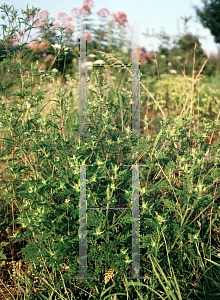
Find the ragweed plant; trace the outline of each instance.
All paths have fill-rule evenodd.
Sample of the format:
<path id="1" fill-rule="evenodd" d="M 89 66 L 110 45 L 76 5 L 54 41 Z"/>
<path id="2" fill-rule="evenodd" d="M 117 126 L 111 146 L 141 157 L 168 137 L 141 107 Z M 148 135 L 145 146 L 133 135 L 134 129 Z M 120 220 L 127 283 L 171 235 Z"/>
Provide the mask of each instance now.
<path id="1" fill-rule="evenodd" d="M 88 136 L 72 136 L 78 134 L 79 122 L 76 110 L 70 111 L 71 100 L 66 89 L 57 88 L 54 100 L 55 105 L 51 120 L 46 114 L 43 118 L 40 113 L 48 103 L 38 108 L 43 102 L 45 91 L 34 91 L 34 85 L 22 80 L 23 63 L 12 64 L 19 80 L 12 82 L 19 90 L 10 95 L 10 83 L 5 82 L 0 94 L 7 99 L 14 95 L 14 102 L 1 104 L 1 130 L 7 133 L 9 137 L 1 137 L 1 142 L 7 146 L 2 155 L 9 156 L 4 166 L 5 184 L 3 192 L 5 205 L 11 205 L 13 231 L 11 237 L 14 242 L 26 239 L 28 244 L 22 249 L 23 261 L 28 264 L 29 273 L 21 278 L 21 283 L 27 289 L 22 289 L 26 299 L 51 299 L 54 294 L 63 299 L 102 299 L 118 296 L 129 299 L 167 299 L 208 298 L 218 296 L 219 282 L 219 207 L 217 206 L 219 186 L 219 140 L 214 145 L 206 142 L 207 134 L 216 132 L 219 125 L 218 117 L 212 124 L 203 121 L 202 126 L 196 128 L 196 123 L 188 112 L 187 101 L 185 111 L 175 118 L 168 118 L 163 114 L 158 134 L 143 139 L 138 136 L 121 135 L 130 131 L 130 97 L 125 93 L 115 93 L 115 97 L 107 97 L 105 92 L 109 87 L 101 79 L 98 71 L 91 74 L 94 86 L 88 93 L 87 128 Z M 140 259 L 141 275 L 146 279 L 132 280 L 126 280 L 131 276 L 132 200 L 132 187 L 131 165 L 140 165 Z M 80 190 L 83 184 L 80 180 L 80 165 L 88 165 L 86 172 L 87 207 L 94 209 L 87 212 L 87 239 L 88 277 L 97 277 L 91 281 L 87 279 L 75 279 L 78 275 L 81 262 L 79 258 L 79 238 L 80 234 L 79 203 Z M 29 67 L 32 78 L 38 76 L 40 86 L 51 71 L 39 72 L 38 66 Z M 15 229 L 15 223 L 19 224 L 25 233 Z M 25 47 L 21 47 L 22 56 L 25 60 Z M 154 101 L 158 108 L 163 111 L 158 101 Z M 8 43 L 8 38 L 4 37 L 3 42 Z M 91 94 L 96 94 L 98 98 L 93 98 Z M 109 208 L 128 208 L 115 210 Z M 7 11 L 7 5 L 1 8 Z M 18 211 L 15 219 L 15 207 Z M 38 281 L 34 280 L 33 276 L 38 277 Z M 208 154 L 212 157 L 206 160 Z M 27 16 L 31 13 L 27 10 Z"/>

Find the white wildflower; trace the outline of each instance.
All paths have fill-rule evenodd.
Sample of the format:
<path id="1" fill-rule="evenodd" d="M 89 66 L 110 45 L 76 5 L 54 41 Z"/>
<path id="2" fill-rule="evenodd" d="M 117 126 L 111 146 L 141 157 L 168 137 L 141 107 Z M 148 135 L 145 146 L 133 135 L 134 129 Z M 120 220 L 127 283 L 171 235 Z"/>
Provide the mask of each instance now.
<path id="1" fill-rule="evenodd" d="M 173 64 L 170 62 L 168 62 L 168 66 L 171 66 Z"/>
<path id="2" fill-rule="evenodd" d="M 93 63 L 96 64 L 105 64 L 105 61 L 101 60 L 97 60 Z"/>
<path id="3" fill-rule="evenodd" d="M 175 70 L 170 70 L 170 73 L 173 74 L 177 74 L 177 71 Z"/>
<path id="4" fill-rule="evenodd" d="M 162 58 L 166 58 L 166 56 L 164 55 L 159 56 Z"/>
<path id="5" fill-rule="evenodd" d="M 88 67 L 88 70 L 92 70 L 93 68 L 93 63 L 89 61 L 90 62 L 86 62 L 81 65 L 81 67 L 86 67 L 84 66 Z"/>
<path id="6" fill-rule="evenodd" d="M 87 66 L 92 66 L 93 64 L 93 63 L 89 61 L 84 63 L 80 66 L 84 67 Z"/>
<path id="7" fill-rule="evenodd" d="M 61 49 L 61 45 L 57 44 L 53 45 L 50 45 L 54 48 L 57 49 Z"/>
<path id="8" fill-rule="evenodd" d="M 97 56 L 94 54 L 89 54 L 88 56 L 93 58 Z"/>

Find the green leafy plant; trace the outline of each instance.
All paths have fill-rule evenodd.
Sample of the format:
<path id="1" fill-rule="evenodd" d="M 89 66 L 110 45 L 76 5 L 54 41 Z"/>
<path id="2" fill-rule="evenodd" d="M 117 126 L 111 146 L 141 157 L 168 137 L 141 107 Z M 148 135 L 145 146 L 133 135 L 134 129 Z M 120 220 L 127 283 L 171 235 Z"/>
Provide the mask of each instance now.
<path id="1" fill-rule="evenodd" d="M 28 264 L 29 273 L 19 279 L 24 286 L 18 285 L 27 299 L 51 299 L 55 295 L 61 299 L 105 299 L 119 296 L 128 299 L 156 299 L 155 295 L 163 299 L 201 299 L 219 296 L 219 251 L 218 247 L 219 211 L 217 204 L 219 188 L 219 141 L 211 145 L 213 134 L 217 135 L 219 114 L 214 122 L 204 122 L 198 127 L 191 114 L 192 96 L 190 106 L 185 100 L 182 111 L 178 110 L 175 117 L 166 117 L 159 103 L 145 86 L 145 91 L 150 94 L 156 108 L 160 110 L 163 116 L 160 121 L 160 128 L 146 138 L 127 135 L 131 132 L 129 94 L 117 87 L 110 94 L 109 87 L 103 80 L 104 74 L 92 71 L 88 91 L 87 127 L 88 136 L 72 136 L 78 134 L 79 124 L 76 107 L 77 99 L 68 88 L 58 87 L 49 101 L 43 88 L 48 78 L 53 79 L 53 71 L 40 72 L 37 65 L 25 66 L 21 63 L 32 51 L 22 44 L 19 49 L 21 61 L 17 61 L 11 53 L 7 53 L 10 58 L 2 61 L 0 65 L 9 65 L 14 81 L 4 81 L 1 87 L 1 97 L 7 100 L 1 103 L 0 117 L 1 121 L 1 141 L 5 147 L 2 151 L 2 156 L 7 158 L 4 168 L 3 192 L 4 204 L 12 207 L 12 220 L 13 232 L 11 236 L 12 242 L 27 240 L 27 245 L 19 252 L 23 254 L 23 261 Z M 140 280 L 128 282 L 126 278 L 131 276 L 131 264 L 132 210 L 109 210 L 110 207 L 132 208 L 132 187 L 131 167 L 124 166 L 141 164 L 140 171 L 140 246 L 141 276 L 150 278 L 143 284 Z M 86 186 L 88 207 L 96 208 L 87 212 L 87 235 L 88 277 L 97 277 L 93 280 L 70 279 L 79 275 L 79 225 L 80 165 L 88 165 Z M 108 54 L 99 52 L 107 60 L 118 60 Z M 12 36 L 10 32 L 2 41 L 6 46 Z M 122 74 L 125 81 L 132 80 L 132 76 Z M 51 103 L 55 103 L 52 110 L 44 111 Z M 11 10 L 5 5 L 0 8 L 7 13 Z M 24 71 L 30 71 L 30 78 L 24 78 Z M 24 233 L 15 227 L 15 223 L 19 224 Z M 145 117 L 146 131 L 150 122 Z M 27 17 L 35 11 L 26 10 Z M 17 88 L 10 92 L 12 86 Z"/>

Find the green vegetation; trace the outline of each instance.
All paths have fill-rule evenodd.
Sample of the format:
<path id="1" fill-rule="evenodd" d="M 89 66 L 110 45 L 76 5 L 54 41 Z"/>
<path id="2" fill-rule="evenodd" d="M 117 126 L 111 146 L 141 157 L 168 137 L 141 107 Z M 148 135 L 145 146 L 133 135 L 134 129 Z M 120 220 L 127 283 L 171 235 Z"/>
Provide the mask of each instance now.
<path id="1" fill-rule="evenodd" d="M 204 58 L 195 78 L 194 63 L 191 76 L 172 72 L 160 77 L 159 73 L 161 56 L 154 59 L 158 77 L 142 74 L 141 85 L 141 125 L 145 136 L 121 136 L 131 132 L 130 108 L 132 79 L 129 67 L 119 68 L 103 68 L 88 70 L 87 95 L 88 104 L 87 117 L 87 136 L 71 136 L 78 133 L 79 123 L 78 113 L 79 89 L 79 58 L 72 52 L 72 69 L 65 75 L 65 65 L 62 73 L 54 67 L 53 62 L 43 71 L 39 69 L 41 61 L 30 63 L 33 51 L 24 44 L 15 52 L 9 49 L 12 31 L 1 40 L 8 54 L 1 62 L 1 101 L 0 200 L 1 233 L 7 233 L 7 239 L 0 245 L 1 271 L 5 270 L 7 258 L 4 252 L 8 246 L 15 261 L 15 243 L 24 244 L 21 251 L 23 271 L 17 266 L 10 276 L 14 284 L 14 293 L 8 291 L 5 281 L 1 286 L 3 297 L 14 299 L 208 299 L 220 298 L 219 199 L 220 176 L 219 143 L 219 120 L 218 73 L 212 78 L 207 75 L 199 76 L 208 61 Z M 141 276 L 150 279 L 127 280 L 131 275 L 131 262 L 132 210 L 87 210 L 88 276 L 97 279 L 70 279 L 79 275 L 79 227 L 80 165 L 94 165 L 86 170 L 87 207 L 132 207 L 132 169 L 123 165 L 139 165 L 140 191 L 140 254 Z M 94 55 L 91 47 L 88 52 L 92 60 L 103 60 L 107 64 L 114 63 L 129 64 L 129 55 L 109 48 L 107 53 L 98 47 Z M 61 52 L 65 57 L 65 48 L 69 44 L 62 44 L 59 50 L 56 45 L 47 50 L 53 52 L 56 61 Z M 7 13 L 9 8 L 4 5 L 0 8 Z M 27 21 L 30 14 L 35 12 L 27 10 Z M 109 54 L 115 55 L 109 61 Z M 118 59 L 123 53 L 123 61 Z"/>

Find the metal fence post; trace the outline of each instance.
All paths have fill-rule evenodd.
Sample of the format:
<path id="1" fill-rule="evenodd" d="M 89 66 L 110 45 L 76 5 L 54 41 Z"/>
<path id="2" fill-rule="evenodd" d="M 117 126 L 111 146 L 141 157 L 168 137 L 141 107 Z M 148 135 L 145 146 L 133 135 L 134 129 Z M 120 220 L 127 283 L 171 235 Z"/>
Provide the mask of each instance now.
<path id="1" fill-rule="evenodd" d="M 140 93 L 140 69 L 139 46 L 139 29 L 138 22 L 133 22 L 132 37 L 132 135 L 136 136 L 140 136 L 140 107 L 139 103 Z M 139 165 L 132 165 L 132 277 L 127 277 L 127 279 L 147 279 L 147 277 L 140 277 L 140 258 L 139 235 Z M 87 277 L 87 230 L 86 213 L 87 209 L 101 209 L 99 208 L 87 208 L 86 195 L 86 165 L 80 165 L 80 186 L 80 219 L 79 264 L 79 277 L 70 277 L 76 279 L 97 279 L 94 277 Z M 79 117 L 79 135 L 87 136 L 87 131 L 86 125 L 87 123 L 87 82 L 86 75 L 87 67 L 84 63 L 86 62 L 86 37 L 84 33 L 84 21 L 81 25 L 82 31 L 80 41 L 80 58 L 79 62 L 80 78 Z M 111 209 L 128 209 L 126 208 L 108 208 Z M 114 65 L 106 65 L 103 67 L 110 67 Z M 127 67 L 131 67 L 131 65 L 126 65 Z M 100 208 L 104 210 L 107 208 Z M 83 63 L 85 67 L 82 67 Z M 98 67 L 100 66 L 92 65 Z"/>

